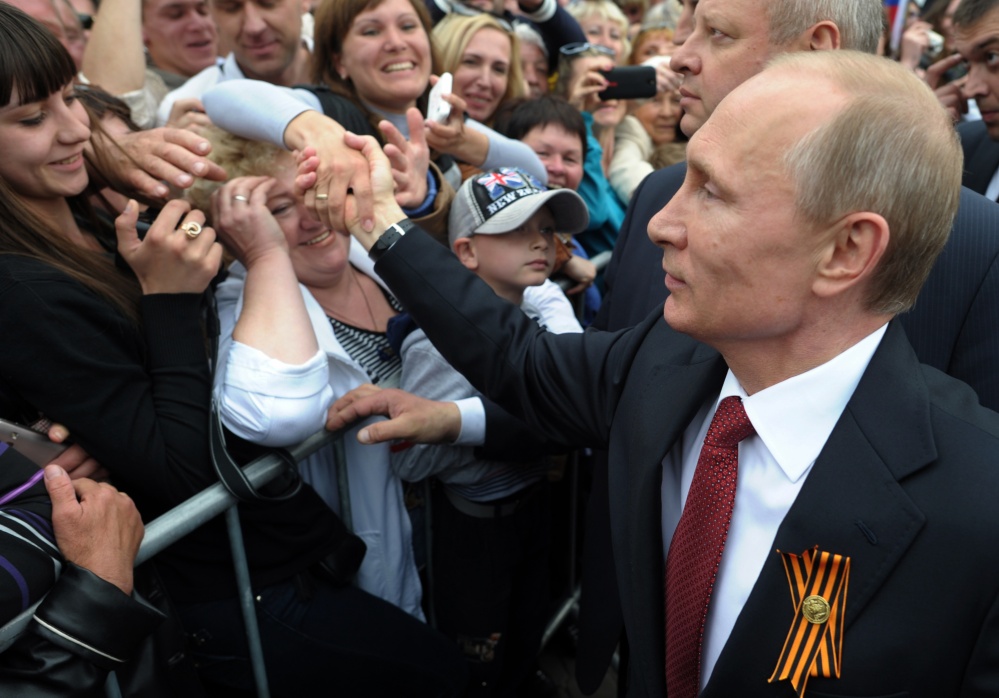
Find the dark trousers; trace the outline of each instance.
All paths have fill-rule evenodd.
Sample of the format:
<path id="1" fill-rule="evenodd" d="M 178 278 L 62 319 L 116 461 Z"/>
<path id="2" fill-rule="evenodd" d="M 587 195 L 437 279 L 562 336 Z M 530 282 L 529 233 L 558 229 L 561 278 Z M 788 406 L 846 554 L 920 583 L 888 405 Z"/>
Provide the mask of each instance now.
<path id="1" fill-rule="evenodd" d="M 468 672 L 451 642 L 438 632 L 389 603 L 353 587 L 337 588 L 307 572 L 294 579 L 258 591 L 255 598 L 267 673 L 272 695 L 299 698 L 306 696 L 341 696 L 382 698 L 388 696 L 444 697 L 462 695 Z M 178 610 L 192 643 L 192 654 L 204 680 L 240 690 L 253 690 L 254 685 L 243 621 L 236 599 L 182 606 Z"/>
<path id="2" fill-rule="evenodd" d="M 516 696 L 518 687 L 532 671 L 545 626 L 549 597 L 549 573 L 550 525 L 547 482 L 542 484 L 510 515 L 493 518 L 479 518 L 459 512 L 448 500 L 440 486 L 435 487 L 433 498 L 433 538 L 434 602 L 438 628 L 457 643 L 469 665 L 470 677 L 466 696 L 483 697 Z"/>

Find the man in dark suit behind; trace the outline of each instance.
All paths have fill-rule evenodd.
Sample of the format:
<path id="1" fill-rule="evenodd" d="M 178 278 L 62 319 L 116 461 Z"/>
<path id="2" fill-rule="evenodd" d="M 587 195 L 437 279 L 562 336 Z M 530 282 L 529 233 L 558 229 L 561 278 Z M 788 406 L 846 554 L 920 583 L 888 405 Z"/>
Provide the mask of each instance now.
<path id="1" fill-rule="evenodd" d="M 671 67 L 684 75 L 684 130 L 691 136 L 728 91 L 761 68 L 768 58 L 783 52 L 846 47 L 873 53 L 881 30 L 882 0 L 840 0 L 831 3 L 794 0 L 742 0 L 731 2 L 686 0 L 674 41 L 683 45 L 675 51 Z M 999 324 L 999 207 L 964 189 L 958 214 L 948 245 L 931 273 L 913 309 L 899 317 L 920 360 L 971 384 L 985 406 L 999 410 Z M 686 175 L 686 163 L 654 172 L 635 191 L 606 275 L 607 293 L 594 326 L 614 331 L 635 325 L 667 298 L 660 252 L 647 236 L 649 221 L 679 189 Z M 612 599 L 617 592 L 607 561 L 610 556 L 606 493 L 607 464 L 605 452 L 596 455 L 584 542 L 579 654 L 576 677 L 584 691 L 592 691 L 601 681 L 619 636 L 620 614 Z"/>
<path id="2" fill-rule="evenodd" d="M 374 232 L 351 230 L 378 259 L 376 269 L 446 357 L 486 394 L 562 442 L 610 449 L 610 497 L 616 566 L 632 651 L 630 695 L 684 697 L 774 696 L 817 695 L 993 696 L 999 694 L 999 561 L 989 551 L 999 533 L 998 415 L 980 406 L 968 386 L 919 363 L 894 316 L 911 306 L 946 239 L 959 198 L 960 152 L 947 115 L 923 83 L 895 63 L 855 53 L 802 52 L 787 55 L 728 95 L 689 143 L 689 175 L 678 195 L 651 220 L 650 235 L 660 247 L 670 295 L 664 308 L 626 332 L 549 336 L 494 296 L 426 235 L 401 229 L 387 162 L 368 141 L 376 199 Z M 723 514 L 726 539 L 703 607 L 694 607 L 694 655 L 672 642 L 671 617 L 689 612 L 693 594 L 671 595 L 673 546 L 710 467 L 702 459 L 722 405 L 743 405 L 750 423 L 738 445 L 731 521 Z M 792 573 L 793 563 L 822 552 L 829 569 L 849 570 L 847 580 L 811 588 Z M 369 439 L 435 437 L 417 429 L 404 408 L 361 432 Z M 799 631 L 827 643 L 822 659 L 785 653 Z M 377 393 L 348 406 L 362 414 L 391 406 Z M 918 129 L 897 128 L 917 119 Z"/>
<path id="3" fill-rule="evenodd" d="M 975 99 L 983 120 L 961 124 L 958 128 L 965 157 L 964 185 L 994 201 L 999 197 L 999 92 L 999 79 L 993 65 L 999 42 L 999 0 L 962 0 L 953 17 L 955 46 L 968 65 L 968 75 L 963 91 L 966 96 Z"/>

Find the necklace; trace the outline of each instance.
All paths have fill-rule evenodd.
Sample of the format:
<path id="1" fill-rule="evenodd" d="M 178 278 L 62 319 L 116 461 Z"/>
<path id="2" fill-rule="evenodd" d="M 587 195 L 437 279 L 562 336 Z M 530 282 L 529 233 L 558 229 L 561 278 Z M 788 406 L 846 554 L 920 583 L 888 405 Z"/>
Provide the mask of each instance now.
<path id="1" fill-rule="evenodd" d="M 366 309 L 370 323 L 370 330 L 377 332 L 378 327 L 372 307 L 367 295 L 356 276 L 356 272 L 353 267 L 348 267 L 350 277 L 351 287 L 356 287 L 360 293 Z M 351 317 L 333 310 L 331 306 L 321 302 L 321 305 L 327 314 L 343 323 L 357 327 L 361 327 L 361 323 Z M 351 293 L 348 290 L 348 301 Z"/>

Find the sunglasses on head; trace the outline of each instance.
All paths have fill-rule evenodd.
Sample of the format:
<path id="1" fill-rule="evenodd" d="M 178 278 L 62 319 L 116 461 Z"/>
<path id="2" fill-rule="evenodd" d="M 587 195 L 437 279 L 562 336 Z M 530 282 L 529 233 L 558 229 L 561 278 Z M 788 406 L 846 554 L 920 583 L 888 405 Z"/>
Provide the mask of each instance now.
<path id="1" fill-rule="evenodd" d="M 574 42 L 562 46 L 559 50 L 561 55 L 569 57 L 578 55 L 591 50 L 604 55 L 614 56 L 614 52 L 611 48 L 598 44 L 587 42 Z"/>

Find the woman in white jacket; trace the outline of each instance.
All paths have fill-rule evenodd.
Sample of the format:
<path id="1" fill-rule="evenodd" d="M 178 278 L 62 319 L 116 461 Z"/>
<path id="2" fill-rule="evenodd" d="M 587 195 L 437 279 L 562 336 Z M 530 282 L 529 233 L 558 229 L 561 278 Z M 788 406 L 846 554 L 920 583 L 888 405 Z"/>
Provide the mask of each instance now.
<path id="1" fill-rule="evenodd" d="M 349 235 L 331 231 L 310 217 L 301 199 L 294 194 L 295 161 L 291 154 L 275 146 L 215 130 L 207 135 L 213 142 L 212 157 L 236 178 L 212 195 L 213 222 L 238 259 L 216 293 L 221 329 L 215 391 L 224 425 L 236 435 L 256 444 L 276 447 L 294 445 L 323 428 L 330 403 L 365 382 L 391 388 L 398 384 L 401 362 L 385 338 L 388 322 L 401 309 L 375 274 L 367 254 Z M 360 424 L 343 436 L 353 529 L 369 547 L 357 576 L 357 586 L 422 620 L 421 587 L 414 560 L 411 524 L 404 504 L 401 480 L 391 472 L 388 445 L 361 445 L 355 437 Z M 335 512 L 340 510 L 340 496 L 332 449 L 322 449 L 299 464 L 303 477 Z M 458 401 L 465 425 L 460 444 L 482 443 L 485 417 L 480 399 Z M 553 305 L 569 308 L 562 292 L 551 283 L 531 295 L 531 302 L 546 314 Z M 204 206 L 213 184 L 193 188 L 195 203 Z M 424 219 L 447 215 L 446 202 L 437 202 L 433 212 Z"/>

